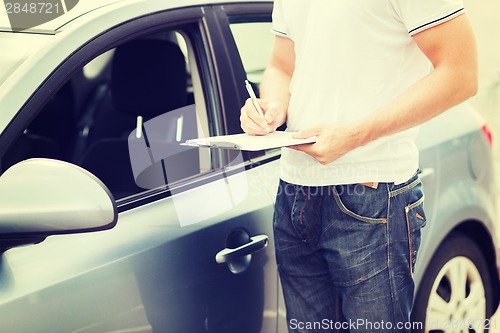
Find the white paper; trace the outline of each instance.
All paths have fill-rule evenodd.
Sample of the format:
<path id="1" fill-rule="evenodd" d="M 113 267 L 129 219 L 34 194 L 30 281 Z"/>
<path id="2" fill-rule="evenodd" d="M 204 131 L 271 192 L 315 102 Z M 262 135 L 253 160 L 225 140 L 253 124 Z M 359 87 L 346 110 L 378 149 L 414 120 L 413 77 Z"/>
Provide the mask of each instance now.
<path id="1" fill-rule="evenodd" d="M 316 137 L 311 137 L 304 139 L 298 139 L 291 137 L 295 132 L 276 131 L 263 136 L 254 136 L 246 134 L 239 134 L 202 138 L 189 140 L 183 145 L 218 148 L 236 149 L 254 151 L 289 146 L 309 143 L 313 143 L 316 141 Z"/>

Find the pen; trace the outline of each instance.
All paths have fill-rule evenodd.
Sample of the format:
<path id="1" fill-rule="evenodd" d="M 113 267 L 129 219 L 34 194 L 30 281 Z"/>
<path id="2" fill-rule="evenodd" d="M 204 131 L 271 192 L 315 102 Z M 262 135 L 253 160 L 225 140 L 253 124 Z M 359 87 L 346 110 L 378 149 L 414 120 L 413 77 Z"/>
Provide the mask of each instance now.
<path id="1" fill-rule="evenodd" d="M 245 80 L 245 85 L 249 95 L 255 108 L 262 117 L 264 117 L 264 115 L 262 109 L 261 110 L 260 106 L 257 101 L 257 98 L 253 89 L 251 85 L 248 80 Z"/>
<path id="2" fill-rule="evenodd" d="M 258 103 L 257 98 L 253 89 L 251 85 L 248 80 L 245 80 L 245 85 L 249 95 L 255 108 L 262 118 L 264 119 L 264 115 L 262 110 L 259 104 Z M 269 129 L 267 126 L 266 128 L 265 128 L 269 133 Z"/>

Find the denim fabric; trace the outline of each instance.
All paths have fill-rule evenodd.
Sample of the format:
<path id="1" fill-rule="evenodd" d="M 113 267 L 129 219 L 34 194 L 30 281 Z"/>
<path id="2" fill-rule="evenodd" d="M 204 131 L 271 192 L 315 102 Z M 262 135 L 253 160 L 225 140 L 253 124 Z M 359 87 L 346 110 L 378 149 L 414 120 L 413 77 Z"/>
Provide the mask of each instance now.
<path id="1" fill-rule="evenodd" d="M 327 186 L 298 186 L 281 181 L 277 196 L 274 220 L 274 230 L 277 261 L 287 309 L 288 328 L 290 332 L 409 332 L 410 318 L 414 291 L 413 270 L 421 238 L 420 230 L 425 224 L 425 215 L 423 209 L 423 194 L 420 181 L 416 175 L 404 184 L 382 183 L 375 189 L 359 184 Z"/>

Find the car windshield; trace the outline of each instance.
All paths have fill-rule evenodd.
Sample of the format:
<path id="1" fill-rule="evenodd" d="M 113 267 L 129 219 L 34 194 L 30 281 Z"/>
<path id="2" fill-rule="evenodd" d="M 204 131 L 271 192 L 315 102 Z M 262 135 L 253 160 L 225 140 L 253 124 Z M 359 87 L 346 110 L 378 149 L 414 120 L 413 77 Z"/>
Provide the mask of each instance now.
<path id="1" fill-rule="evenodd" d="M 14 33 L 6 32 L 4 33 L 0 33 L 0 45 L 2 45 L 2 52 L 0 52 L 0 86 L 2 86 L 10 75 L 16 71 L 31 55 L 35 53 L 43 46 L 47 39 L 38 34 Z"/>

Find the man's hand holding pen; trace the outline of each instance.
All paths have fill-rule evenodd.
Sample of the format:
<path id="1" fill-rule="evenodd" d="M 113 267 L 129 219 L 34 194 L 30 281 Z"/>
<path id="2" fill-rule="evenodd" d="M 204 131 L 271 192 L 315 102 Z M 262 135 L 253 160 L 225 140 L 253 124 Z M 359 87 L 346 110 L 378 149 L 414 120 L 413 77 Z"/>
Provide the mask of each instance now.
<path id="1" fill-rule="evenodd" d="M 250 98 L 247 99 L 245 104 L 241 109 L 240 119 L 241 127 L 246 134 L 253 135 L 265 135 L 274 131 L 286 121 L 286 112 L 283 106 L 278 101 L 270 101 L 263 99 L 257 99 L 257 98 L 251 86 L 248 81 L 245 81 L 247 90 L 249 94 Z"/>
<path id="2" fill-rule="evenodd" d="M 294 136 L 297 138 L 304 138 L 316 136 L 317 140 L 315 144 L 308 144 L 292 146 L 291 149 L 302 151 L 310 155 L 316 159 L 322 164 L 328 164 L 341 157 L 353 149 L 360 145 L 357 135 L 357 126 L 349 125 L 323 124 L 299 132 Z M 244 132 L 250 135 L 265 135 L 274 131 L 286 121 L 286 113 L 285 109 L 281 103 L 277 101 L 271 101 L 264 99 L 257 99 L 250 84 L 246 80 L 246 87 L 250 97 L 246 101 L 245 105 L 241 108 L 240 123 Z"/>
<path id="3" fill-rule="evenodd" d="M 244 132 L 250 135 L 265 135 L 274 131 L 285 122 L 286 116 L 283 106 L 278 102 L 270 102 L 259 98 L 258 102 L 264 114 L 260 115 L 255 108 L 250 97 L 241 109 L 240 122 Z"/>

